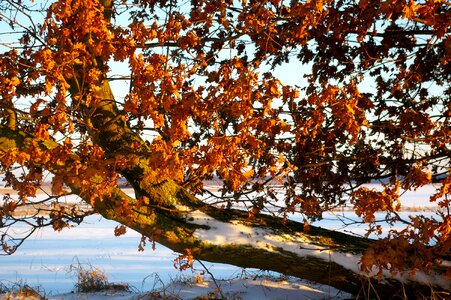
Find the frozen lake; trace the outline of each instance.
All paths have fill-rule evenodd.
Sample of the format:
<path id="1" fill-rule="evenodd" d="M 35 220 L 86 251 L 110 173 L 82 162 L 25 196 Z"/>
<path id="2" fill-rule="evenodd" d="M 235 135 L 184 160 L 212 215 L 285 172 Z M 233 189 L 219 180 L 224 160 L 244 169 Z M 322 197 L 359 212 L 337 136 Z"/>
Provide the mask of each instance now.
<path id="1" fill-rule="evenodd" d="M 157 284 L 168 283 L 171 279 L 181 275 L 192 276 L 192 271 L 188 270 L 181 273 L 173 267 L 173 261 L 178 255 L 172 251 L 158 244 L 155 252 L 148 245 L 143 253 L 137 251 L 141 235 L 128 229 L 126 236 L 114 237 L 114 229 L 118 223 L 104 219 L 99 216 L 90 216 L 78 227 L 66 229 L 59 233 L 50 228 L 42 229 L 30 238 L 11 256 L 0 256 L 0 282 L 7 283 L 22 282 L 34 286 L 39 285 L 48 293 L 57 294 L 73 290 L 76 279 L 76 272 L 70 272 L 71 266 L 86 265 L 91 265 L 105 271 L 110 282 L 124 282 L 129 284 L 139 291 L 149 291 Z M 325 220 L 313 224 L 326 228 L 343 230 L 361 234 L 365 232 L 365 226 L 352 225 L 345 228 L 341 219 L 347 221 L 358 218 L 351 212 L 337 212 L 325 216 Z M 433 188 L 427 187 L 415 193 L 408 193 L 404 195 L 403 203 L 408 207 L 422 207 L 431 205 L 425 200 L 432 193 Z M 239 276 L 242 270 L 232 266 L 219 264 L 205 263 L 216 278 L 229 278 Z M 417 212 L 402 212 L 403 217 L 409 214 L 417 214 Z M 202 271 L 200 264 L 195 264 L 196 271 Z"/>

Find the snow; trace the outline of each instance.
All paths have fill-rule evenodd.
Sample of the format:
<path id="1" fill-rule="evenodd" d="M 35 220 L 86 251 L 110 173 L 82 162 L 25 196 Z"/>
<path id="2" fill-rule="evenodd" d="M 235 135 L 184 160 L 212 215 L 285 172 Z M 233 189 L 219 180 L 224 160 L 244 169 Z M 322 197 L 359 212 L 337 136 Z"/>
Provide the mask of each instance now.
<path id="1" fill-rule="evenodd" d="M 64 294 L 47 296 L 47 300 L 79 300 L 83 299 L 96 300 L 110 299 L 115 300 L 154 299 L 161 299 L 159 298 L 145 297 L 151 295 L 156 296 L 160 296 L 164 299 L 196 299 L 210 295 L 223 296 L 227 299 L 243 299 L 250 300 L 273 299 L 348 299 L 353 297 L 349 294 L 338 290 L 329 286 L 316 284 L 308 281 L 292 279 L 263 278 L 251 279 L 237 279 L 227 280 L 218 280 L 215 282 L 211 280 L 199 282 L 174 282 L 160 289 L 139 293 L 131 291 L 125 291 L 107 290 L 102 292 L 82 293 L 68 293 Z M 8 295 L 3 294 L 0 299 L 7 299 Z"/>
<path id="2" fill-rule="evenodd" d="M 145 252 L 136 251 L 141 235 L 131 230 L 121 237 L 114 237 L 113 231 L 117 223 L 92 215 L 82 225 L 56 233 L 50 228 L 42 229 L 19 248 L 17 253 L 9 257 L 0 256 L 0 283 L 24 282 L 32 286 L 41 286 L 48 299 L 137 299 L 149 291 L 153 291 L 186 299 L 203 296 L 215 291 L 216 287 L 210 280 L 199 283 L 173 280 L 182 274 L 187 274 L 174 269 L 172 262 L 179 255 L 158 244 L 156 252 L 147 247 Z M 342 253 L 311 244 L 307 238 L 300 234 L 281 234 L 258 227 L 252 227 L 240 222 L 225 223 L 218 221 L 199 211 L 190 212 L 187 219 L 193 223 L 207 225 L 210 229 L 198 229 L 195 233 L 196 237 L 213 244 L 235 243 L 243 245 L 248 244 L 271 251 L 288 251 L 300 256 L 310 255 L 329 261 L 333 261 L 351 270 L 358 270 L 360 257 L 355 255 Z M 235 299 L 299 299 L 345 299 L 351 297 L 328 286 L 323 286 L 300 280 L 276 280 L 276 278 L 259 278 L 255 280 L 251 277 L 244 278 L 236 274 L 242 270 L 233 266 L 218 264 L 211 264 L 207 267 L 215 276 L 224 294 Z M 72 264 L 91 265 L 105 271 L 111 282 L 125 282 L 134 288 L 132 293 L 107 292 L 91 294 L 66 293 L 73 289 L 76 278 L 69 270 Z M 314 224 L 327 228 L 363 234 L 366 227 L 354 224 L 346 228 L 342 222 L 355 220 L 355 214 L 346 211 L 329 213 L 324 220 Z M 402 207 L 435 207 L 436 203 L 429 202 L 429 197 L 436 188 L 431 185 L 419 189 L 415 192 L 406 192 L 402 198 Z M 414 279 L 421 282 L 433 282 L 449 287 L 449 282 L 418 272 Z M 400 212 L 405 217 L 413 212 Z M 72 202 L 77 200 L 69 197 L 66 202 Z M 426 215 L 432 212 L 421 212 Z M 385 218 L 382 214 L 378 218 Z M 198 264 L 195 271 L 199 271 Z"/>
<path id="3" fill-rule="evenodd" d="M 257 227 L 251 227 L 236 221 L 232 221 L 227 223 L 218 221 L 199 211 L 195 211 L 187 215 L 187 219 L 191 223 L 210 227 L 210 229 L 197 229 L 193 235 L 200 240 L 216 245 L 232 244 L 237 245 L 250 245 L 253 247 L 266 250 L 272 252 L 281 249 L 286 252 L 291 252 L 301 257 L 310 256 L 314 256 L 328 261 L 331 260 L 355 272 L 359 272 L 358 263 L 360 256 L 342 253 L 333 251 L 328 248 L 321 247 L 313 244 L 313 241 L 309 241 L 305 236 L 299 233 L 293 234 L 278 234 L 271 230 Z"/>
<path id="4" fill-rule="evenodd" d="M 351 295 L 337 290 L 329 286 L 319 285 L 310 282 L 299 280 L 283 280 L 277 281 L 274 279 L 245 279 L 223 280 L 217 282 L 221 292 L 226 298 L 233 299 L 251 299 L 253 300 L 270 299 L 350 299 Z M 168 286 L 165 291 L 170 295 L 175 295 L 183 299 L 193 299 L 201 295 L 206 295 L 210 293 L 215 293 L 220 295 L 217 286 L 211 281 L 198 283 L 179 284 L 179 283 Z"/>
<path id="5" fill-rule="evenodd" d="M 233 220 L 226 223 L 217 220 L 200 211 L 195 211 L 187 214 L 187 221 L 193 224 L 201 225 L 210 229 L 197 229 L 193 235 L 200 240 L 215 245 L 223 245 L 227 244 L 240 245 L 248 245 L 254 248 L 263 249 L 270 252 L 280 251 L 292 253 L 300 257 L 313 256 L 329 262 L 334 262 L 345 268 L 364 276 L 368 275 L 360 270 L 359 262 L 361 259 L 361 255 L 334 251 L 329 248 L 322 247 L 315 245 L 314 241 L 308 239 L 300 233 L 291 234 L 281 233 L 276 233 L 272 229 L 248 226 L 239 221 Z M 409 276 L 408 272 L 397 276 L 401 281 L 412 280 L 429 285 L 433 283 L 446 289 L 450 289 L 451 285 L 449 281 L 443 278 L 421 272 L 417 272 L 414 276 Z M 387 278 L 394 277 L 388 271 L 383 273 Z M 375 269 L 372 275 L 377 274 Z"/>
<path id="6" fill-rule="evenodd" d="M 203 283 L 196 283 L 179 278 L 193 278 L 194 274 L 206 271 L 195 265 L 195 270 L 180 272 L 171 265 L 177 254 L 159 244 L 156 251 L 148 249 L 141 253 L 136 250 L 141 236 L 130 229 L 125 236 L 114 237 L 113 232 L 116 223 L 92 215 L 80 226 L 55 233 L 51 228 L 45 228 L 27 242 L 12 256 L 0 257 L 0 282 L 5 283 L 24 282 L 31 286 L 40 286 L 48 299 L 60 300 L 85 299 L 95 300 L 106 299 L 120 300 L 145 298 L 146 293 L 157 292 L 161 295 L 178 297 L 176 299 L 192 299 L 214 293 L 217 287 L 208 277 Z M 216 280 L 224 295 L 233 299 L 345 299 L 351 296 L 328 286 L 292 278 L 280 280 L 276 277 L 254 278 L 253 270 L 246 270 L 247 274 L 243 276 L 237 273 L 244 270 L 231 266 L 216 264 L 207 264 L 208 270 L 215 274 Z M 106 273 L 110 282 L 126 282 L 132 286 L 132 292 L 109 291 L 89 294 L 67 293 L 74 288 L 76 276 L 69 271 L 71 265 L 76 267 L 80 264 L 98 267 Z M 256 234 L 255 229 L 238 223 L 225 226 L 229 235 L 237 237 L 242 233 L 243 237 L 252 237 Z M 258 228 L 263 243 L 277 243 L 280 247 L 282 242 L 276 234 L 264 236 L 264 231 Z M 293 239 L 301 240 L 301 236 Z M 283 238 L 289 238 L 288 234 Z"/>

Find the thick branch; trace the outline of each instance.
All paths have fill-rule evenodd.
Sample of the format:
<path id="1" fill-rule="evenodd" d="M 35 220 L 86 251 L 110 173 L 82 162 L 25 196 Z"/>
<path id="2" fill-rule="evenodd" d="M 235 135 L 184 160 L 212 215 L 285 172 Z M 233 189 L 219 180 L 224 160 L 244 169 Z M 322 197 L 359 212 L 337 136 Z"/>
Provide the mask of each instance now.
<path id="1" fill-rule="evenodd" d="M 356 262 L 361 254 L 372 242 L 368 240 L 315 227 L 305 232 L 302 224 L 290 221 L 284 224 L 280 219 L 270 216 L 260 215 L 248 220 L 246 212 L 235 210 L 224 210 L 204 204 L 170 179 L 161 183 L 141 185 L 141 189 L 151 200 L 148 205 L 128 196 L 117 187 L 110 188 L 109 195 L 94 200 L 93 206 L 96 211 L 106 218 L 115 220 L 170 248 L 175 251 L 184 253 L 188 248 L 195 258 L 215 262 L 227 263 L 246 268 L 257 268 L 275 271 L 330 285 L 355 294 L 361 293 L 362 283 L 371 283 L 382 296 L 388 290 L 392 297 L 394 290 L 401 289 L 401 284 L 395 281 L 383 284 L 367 277 L 359 272 Z M 40 140 L 22 132 L 4 127 L 0 127 L 0 154 L 15 149 L 22 151 L 31 144 L 38 144 L 44 150 L 50 150 L 59 147 L 57 143 Z M 58 175 L 72 171 L 58 166 L 45 165 L 46 168 Z M 81 188 L 76 182 L 72 181 L 66 183 L 82 197 Z M 65 174 L 67 178 L 77 174 Z M 428 290 L 423 285 L 421 289 Z M 98 181 L 97 174 L 93 174 Z"/>
<path id="2" fill-rule="evenodd" d="M 371 283 L 380 294 L 387 292 L 386 296 L 393 296 L 396 290 L 402 290 L 400 281 L 382 284 L 360 273 L 357 261 L 372 241 L 314 227 L 308 232 L 304 232 L 302 224 L 290 222 L 284 225 L 280 219 L 273 217 L 260 215 L 249 221 L 246 212 L 234 210 L 222 210 L 204 203 L 170 179 L 158 183 L 144 182 L 143 175 L 151 169 L 148 158 L 152 154 L 144 142 L 139 142 L 142 151 L 137 151 L 131 148 L 130 141 L 140 141 L 140 137 L 133 133 L 121 119 L 115 116 L 116 109 L 110 89 L 104 86 L 105 95 L 100 95 L 108 104 L 102 105 L 93 115 L 92 124 L 96 124 L 94 140 L 106 150 L 110 157 L 121 156 L 127 153 L 134 155 L 135 166 L 122 172 L 140 195 L 149 199 L 149 205 L 141 206 L 135 201 L 129 200 L 133 217 L 117 213 L 117 203 L 107 200 L 96 204 L 96 210 L 107 218 L 115 220 L 174 250 L 183 253 L 187 248 L 198 259 L 231 264 L 243 267 L 266 269 L 304 278 L 333 286 L 355 294 L 359 293 L 363 282 Z M 235 226 L 243 226 L 243 236 L 233 235 L 223 229 L 231 224 Z M 429 291 L 428 287 L 411 282 L 412 287 L 418 285 L 412 292 Z M 258 234 L 262 237 L 262 241 L 246 242 L 246 233 L 249 240 L 256 239 Z M 268 239 L 269 235 L 276 240 Z M 109 84 L 104 80 L 103 85 Z"/>

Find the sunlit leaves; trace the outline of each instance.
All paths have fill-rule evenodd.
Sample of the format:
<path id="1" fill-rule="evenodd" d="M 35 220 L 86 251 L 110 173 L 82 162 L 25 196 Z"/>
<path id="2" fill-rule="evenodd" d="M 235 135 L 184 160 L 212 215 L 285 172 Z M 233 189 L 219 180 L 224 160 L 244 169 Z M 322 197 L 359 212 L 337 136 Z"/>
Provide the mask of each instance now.
<path id="1" fill-rule="evenodd" d="M 51 191 L 53 195 L 61 195 L 63 192 L 64 182 L 64 178 L 63 178 L 60 176 L 56 176 L 52 178 L 52 187 Z"/>
<path id="2" fill-rule="evenodd" d="M 393 186 L 389 184 L 385 185 L 383 191 L 377 191 L 368 189 L 364 187 L 360 188 L 352 195 L 355 208 L 356 214 L 362 218 L 364 222 L 373 222 L 376 220 L 374 214 L 379 211 L 399 211 L 401 207 L 400 208 L 399 193 L 399 183 L 395 183 Z"/>
<path id="3" fill-rule="evenodd" d="M 417 188 L 425 185 L 431 183 L 432 178 L 432 174 L 427 170 L 423 169 L 423 170 L 419 167 L 414 165 L 406 176 L 403 188 L 407 190 L 413 189 L 417 189 Z"/>
<path id="4" fill-rule="evenodd" d="M 126 232 L 126 227 L 123 225 L 119 225 L 115 227 L 114 234 L 116 236 L 120 236 L 125 234 Z"/>
<path id="5" fill-rule="evenodd" d="M 174 267 L 182 271 L 193 267 L 194 259 L 190 249 L 185 249 L 186 254 L 180 254 L 174 261 Z"/>

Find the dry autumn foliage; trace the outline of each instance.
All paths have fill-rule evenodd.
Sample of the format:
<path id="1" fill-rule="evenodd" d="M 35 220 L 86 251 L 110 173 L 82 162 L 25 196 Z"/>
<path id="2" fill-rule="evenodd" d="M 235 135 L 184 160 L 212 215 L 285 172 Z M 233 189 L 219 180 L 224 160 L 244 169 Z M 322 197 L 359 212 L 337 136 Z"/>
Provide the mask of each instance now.
<path id="1" fill-rule="evenodd" d="M 1 243 L 6 254 L 12 253 L 36 228 L 51 225 L 56 231 L 81 222 L 88 212 L 55 209 L 59 196 L 74 194 L 100 214 L 121 223 L 113 233 L 119 235 L 131 227 L 144 235 L 139 247 L 158 241 L 188 257 L 272 270 L 324 282 L 355 293 L 359 290 L 349 282 L 357 282 L 373 270 L 380 277 L 401 272 L 435 272 L 450 277 L 450 264 L 442 263 L 450 258 L 451 236 L 450 196 L 451 116 L 451 3 L 445 0 L 405 1 L 307 0 L 303 1 L 203 0 L 180 1 L 172 0 L 3 0 L 0 4 L 0 161 L 5 183 L 17 191 L 18 196 L 4 195 L 0 212 Z M 218 245 L 201 239 L 198 232 L 209 227 L 192 221 L 192 212 L 201 212 L 214 220 L 232 224 L 239 222 L 278 232 L 302 234 L 319 244 L 325 237 L 329 248 L 361 254 L 359 271 L 345 271 L 339 263 L 313 261 L 272 249 L 234 243 Z M 325 231 L 310 225 L 308 221 L 320 219 L 324 212 L 350 204 L 372 233 L 381 233 L 375 213 L 383 211 L 386 223 L 403 222 L 403 229 L 391 230 L 378 241 Z M 437 207 L 435 216 L 420 215 L 401 218 L 399 197 L 402 190 L 415 190 L 434 181 L 436 192 L 430 199 Z M 49 207 L 48 217 L 38 215 L 16 217 L 14 210 L 39 203 Z M 45 181 L 46 171 L 53 175 L 47 199 L 34 198 Z M 206 179 L 218 178 L 223 185 L 219 193 L 209 193 L 204 185 Z M 134 188 L 135 197 L 127 196 L 117 185 L 122 177 Z M 24 222 L 31 228 L 25 236 L 15 236 L 13 227 Z M 362 185 L 373 180 L 383 180 L 383 189 L 377 191 Z M 300 224 L 288 219 L 296 212 L 306 219 Z M 379 291 L 393 296 L 393 288 Z M 329 277 L 332 266 L 338 276 Z M 387 284 L 376 280 L 372 284 Z"/>

